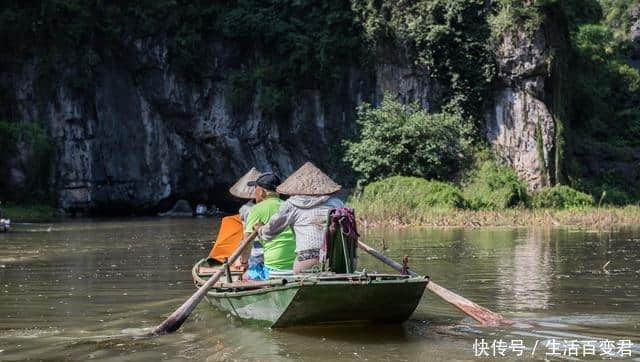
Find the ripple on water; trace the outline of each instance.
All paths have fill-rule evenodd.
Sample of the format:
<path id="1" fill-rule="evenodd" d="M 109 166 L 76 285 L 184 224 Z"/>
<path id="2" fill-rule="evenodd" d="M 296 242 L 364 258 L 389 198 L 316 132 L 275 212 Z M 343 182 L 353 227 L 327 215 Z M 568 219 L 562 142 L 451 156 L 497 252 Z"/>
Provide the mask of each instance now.
<path id="1" fill-rule="evenodd" d="M 432 276 L 438 283 L 491 309 L 502 312 L 517 322 L 513 326 L 497 328 L 480 327 L 428 292 L 411 320 L 400 326 L 366 326 L 273 330 L 251 327 L 214 310 L 204 303 L 197 308 L 179 332 L 169 336 L 146 338 L 147 334 L 194 291 L 189 271 L 192 264 L 208 252 L 218 221 L 211 219 L 135 219 L 131 221 L 74 222 L 21 226 L 30 231 L 2 235 L 5 250 L 0 258 L 1 291 L 0 296 L 0 346 L 3 359 L 75 359 L 148 360 L 189 358 L 195 360 L 353 360 L 449 360 L 473 358 L 473 344 L 476 339 L 524 339 L 526 343 L 551 339 L 630 339 L 639 344 L 640 296 L 640 229 L 621 230 L 606 234 L 560 229 L 410 229 L 390 232 L 371 230 L 366 234 L 374 240 L 385 240 L 385 253 L 394 258 L 409 254 L 412 270 Z M 361 255 L 360 264 L 369 270 L 388 271 L 369 255 Z M 608 274 L 601 268 L 609 261 Z"/>

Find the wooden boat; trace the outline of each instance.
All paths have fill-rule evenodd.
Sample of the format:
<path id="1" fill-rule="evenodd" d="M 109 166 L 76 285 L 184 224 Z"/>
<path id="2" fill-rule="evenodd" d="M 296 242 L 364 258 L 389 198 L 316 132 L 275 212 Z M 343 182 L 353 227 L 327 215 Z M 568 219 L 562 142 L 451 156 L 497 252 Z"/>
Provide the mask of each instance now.
<path id="1" fill-rule="evenodd" d="M 11 227 L 11 223 L 9 219 L 0 219 L 0 232 L 6 232 L 10 231 Z"/>
<path id="2" fill-rule="evenodd" d="M 368 322 L 399 323 L 408 319 L 417 307 L 429 281 L 429 277 L 392 274 L 377 274 L 362 272 L 339 274 L 329 272 L 288 275 L 265 281 L 242 281 L 238 280 L 241 273 L 228 271 L 226 282 L 219 282 L 207 293 L 206 298 L 213 306 L 243 320 L 251 321 L 257 324 L 275 328 L 308 325 Z M 201 287 L 216 270 L 217 266 L 211 266 L 203 259 L 194 265 L 192 272 L 193 279 L 197 287 Z"/>

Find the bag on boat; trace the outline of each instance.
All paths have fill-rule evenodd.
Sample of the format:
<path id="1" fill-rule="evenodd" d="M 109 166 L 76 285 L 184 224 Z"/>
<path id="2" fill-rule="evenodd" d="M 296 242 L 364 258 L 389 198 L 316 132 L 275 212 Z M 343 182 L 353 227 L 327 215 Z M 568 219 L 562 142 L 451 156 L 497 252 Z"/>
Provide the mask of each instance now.
<path id="1" fill-rule="evenodd" d="M 239 215 L 234 215 L 230 216 L 222 217 L 220 228 L 215 242 L 212 249 L 209 254 L 209 258 L 214 259 L 222 263 L 232 254 L 239 245 L 244 235 L 243 225 Z"/>
<path id="2" fill-rule="evenodd" d="M 249 279 L 254 280 L 265 280 L 269 278 L 269 272 L 268 268 L 264 264 L 264 254 L 262 246 L 259 241 L 254 241 L 250 257 L 248 263 L 248 267 L 247 272 Z"/>
<path id="3" fill-rule="evenodd" d="M 357 257 L 356 253 L 359 235 L 357 231 L 355 215 L 354 210 L 349 208 L 338 208 L 330 210 L 325 235 L 324 242 L 320 252 L 320 260 L 324 269 L 337 273 L 350 273 L 355 271 L 357 261 Z"/>

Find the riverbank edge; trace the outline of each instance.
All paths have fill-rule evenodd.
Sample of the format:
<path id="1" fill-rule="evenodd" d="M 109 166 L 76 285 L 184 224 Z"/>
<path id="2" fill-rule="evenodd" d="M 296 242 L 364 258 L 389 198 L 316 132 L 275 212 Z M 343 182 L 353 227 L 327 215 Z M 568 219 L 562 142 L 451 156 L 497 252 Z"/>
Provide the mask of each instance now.
<path id="1" fill-rule="evenodd" d="M 457 209 L 420 211 L 406 210 L 383 210 L 379 208 L 368 208 L 361 205 L 350 205 L 349 207 L 356 206 L 356 215 L 361 227 L 434 227 L 521 227 L 544 226 L 550 227 L 559 226 L 577 227 L 601 229 L 617 226 L 640 225 L 640 206 L 610 207 L 559 210 L 553 209 L 517 209 L 495 210 L 461 210 Z"/>
<path id="2" fill-rule="evenodd" d="M 21 222 L 35 222 L 45 220 L 49 220 L 60 216 L 55 208 L 46 204 L 16 204 L 8 202 L 9 203 L 4 203 L 0 206 L 3 211 L 3 218 L 10 219 L 12 223 Z"/>

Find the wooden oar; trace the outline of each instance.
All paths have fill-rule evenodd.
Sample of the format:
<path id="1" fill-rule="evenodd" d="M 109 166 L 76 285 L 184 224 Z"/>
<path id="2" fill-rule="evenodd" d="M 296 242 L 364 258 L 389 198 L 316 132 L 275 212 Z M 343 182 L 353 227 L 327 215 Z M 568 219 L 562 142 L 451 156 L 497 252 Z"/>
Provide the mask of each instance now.
<path id="1" fill-rule="evenodd" d="M 175 311 L 162 323 L 155 328 L 152 333 L 157 335 L 162 334 L 171 333 L 179 329 L 183 323 L 203 298 L 211 287 L 216 283 L 225 272 L 226 266 L 234 263 L 248 244 L 253 241 L 257 235 L 258 231 L 253 231 L 247 238 L 243 240 L 234 252 L 217 272 L 213 274 L 211 278 Z"/>
<path id="2" fill-rule="evenodd" d="M 506 324 L 513 324 L 514 322 L 506 318 L 501 315 L 479 305 L 437 284 L 430 280 L 426 287 L 447 302 L 451 304 L 483 325 L 492 326 L 496 326 Z M 399 272 L 403 270 L 403 265 L 382 254 L 376 250 L 358 240 L 359 247 L 368 253 L 391 267 Z M 408 273 L 416 277 L 418 274 L 408 269 Z"/>

